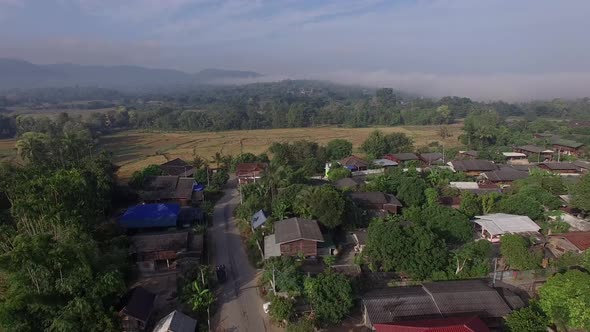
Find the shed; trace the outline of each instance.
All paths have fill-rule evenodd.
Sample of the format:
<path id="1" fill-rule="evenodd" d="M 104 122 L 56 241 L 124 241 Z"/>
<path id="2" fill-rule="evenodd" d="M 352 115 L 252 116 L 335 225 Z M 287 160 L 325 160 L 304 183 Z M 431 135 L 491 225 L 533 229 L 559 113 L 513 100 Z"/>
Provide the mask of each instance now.
<path id="1" fill-rule="evenodd" d="M 475 216 L 476 219 L 472 221 L 480 226 L 481 226 L 481 233 L 482 237 L 492 242 L 499 242 L 501 235 L 508 234 L 514 234 L 537 233 L 541 228 L 532 220 L 526 216 L 515 215 L 502 213 L 496 213 L 494 214 L 489 214 L 481 216 Z"/>
<path id="2" fill-rule="evenodd" d="M 251 227 L 254 229 L 256 229 L 260 227 L 266 222 L 267 218 L 263 210 L 259 210 L 259 211 L 255 213 L 252 217 L 251 223 Z"/>
<path id="3" fill-rule="evenodd" d="M 176 204 L 145 204 L 141 205 L 137 205 L 129 208 L 119 220 L 121 226 L 127 229 L 138 229 L 159 228 L 176 227 L 180 210 L 180 205 Z"/>
<path id="4" fill-rule="evenodd" d="M 130 332 L 143 331 L 148 324 L 155 305 L 156 295 L 152 293 L 140 286 L 138 286 L 128 291 L 123 298 L 124 307 L 119 311 L 119 315 L 123 331 Z"/>
<path id="5" fill-rule="evenodd" d="M 177 310 L 174 310 L 166 316 L 159 321 L 154 328 L 153 332 L 195 332 L 197 325 L 197 321 L 190 317 Z"/>

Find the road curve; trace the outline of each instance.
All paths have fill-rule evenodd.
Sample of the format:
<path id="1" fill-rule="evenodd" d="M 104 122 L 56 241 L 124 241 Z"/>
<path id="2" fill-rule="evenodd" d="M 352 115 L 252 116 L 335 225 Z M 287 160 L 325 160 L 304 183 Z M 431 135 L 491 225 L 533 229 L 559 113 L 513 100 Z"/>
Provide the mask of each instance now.
<path id="1" fill-rule="evenodd" d="M 233 332 L 242 331 L 246 332 L 281 331 L 278 327 L 270 325 L 268 315 L 263 312 L 263 299 L 258 295 L 257 280 L 257 270 L 250 264 L 233 215 L 233 211 L 239 202 L 239 194 L 236 188 L 235 181 L 231 181 L 224 190 L 224 195 L 215 206 L 213 218 L 213 224 L 208 231 L 208 239 L 212 265 L 225 264 L 227 273 L 227 281 L 219 288 L 216 314 L 212 317 L 211 326 L 212 331 L 229 331 Z"/>

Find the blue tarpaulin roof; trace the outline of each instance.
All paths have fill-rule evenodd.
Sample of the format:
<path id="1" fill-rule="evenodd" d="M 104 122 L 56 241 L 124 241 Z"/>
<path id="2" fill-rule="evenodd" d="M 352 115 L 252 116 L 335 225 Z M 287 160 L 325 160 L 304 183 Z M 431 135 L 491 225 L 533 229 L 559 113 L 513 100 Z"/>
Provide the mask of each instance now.
<path id="1" fill-rule="evenodd" d="M 126 228 L 147 228 L 170 227 L 176 226 L 180 208 L 180 204 L 145 204 L 135 206 L 128 209 L 123 216 L 119 219 L 119 223 Z"/>

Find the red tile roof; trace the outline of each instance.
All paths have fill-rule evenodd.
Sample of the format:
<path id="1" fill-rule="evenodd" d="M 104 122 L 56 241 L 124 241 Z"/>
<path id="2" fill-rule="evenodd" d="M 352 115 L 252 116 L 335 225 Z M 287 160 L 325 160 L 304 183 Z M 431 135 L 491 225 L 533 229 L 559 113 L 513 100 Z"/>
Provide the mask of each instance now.
<path id="1" fill-rule="evenodd" d="M 477 317 L 453 317 L 455 318 L 432 319 L 428 320 L 400 322 L 384 324 L 375 324 L 374 327 L 377 332 L 488 332 L 490 331 L 486 325 Z"/>
<path id="2" fill-rule="evenodd" d="M 562 237 L 570 242 L 580 250 L 583 251 L 590 248 L 590 231 L 585 231 L 587 232 L 574 232 L 559 234 L 555 234 L 554 236 L 558 237 Z"/>

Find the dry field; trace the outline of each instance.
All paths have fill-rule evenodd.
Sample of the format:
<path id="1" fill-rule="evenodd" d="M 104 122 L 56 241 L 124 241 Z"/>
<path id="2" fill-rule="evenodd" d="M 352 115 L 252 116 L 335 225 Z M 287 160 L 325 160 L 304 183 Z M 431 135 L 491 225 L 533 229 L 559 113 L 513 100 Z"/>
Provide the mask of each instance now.
<path id="1" fill-rule="evenodd" d="M 340 138 L 346 139 L 352 142 L 356 151 L 374 128 L 346 128 L 324 127 L 322 128 L 309 128 L 214 132 L 152 132 L 128 131 L 109 136 L 105 136 L 101 140 L 102 147 L 113 153 L 115 163 L 121 166 L 119 173 L 120 179 L 126 179 L 135 171 L 143 168 L 151 164 L 161 164 L 167 160 L 179 157 L 188 160 L 192 159 L 194 148 L 201 157 L 210 159 L 217 151 L 225 154 L 236 155 L 242 151 L 257 154 L 264 153 L 273 141 L 290 142 L 301 140 L 309 140 L 324 144 L 333 139 Z M 402 132 L 414 138 L 418 147 L 434 141 L 440 141 L 438 134 L 438 126 L 404 126 L 378 128 L 385 133 Z M 459 145 L 457 138 L 461 133 L 461 125 L 453 125 L 448 127 L 453 136 L 445 140 L 445 144 L 450 147 Z"/>
<path id="2" fill-rule="evenodd" d="M 14 139 L 0 139 L 0 161 L 12 159 L 16 154 L 15 149 L 16 140 Z"/>

